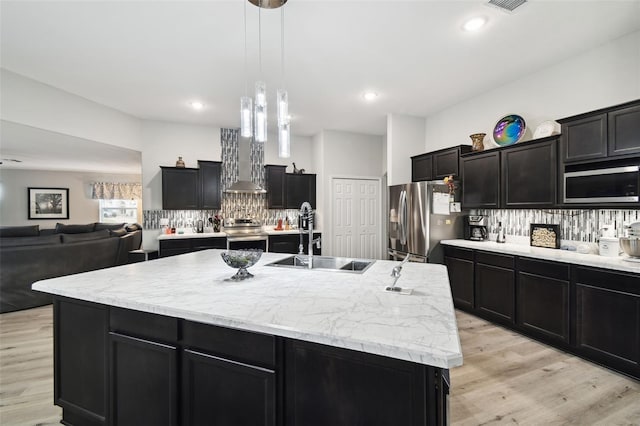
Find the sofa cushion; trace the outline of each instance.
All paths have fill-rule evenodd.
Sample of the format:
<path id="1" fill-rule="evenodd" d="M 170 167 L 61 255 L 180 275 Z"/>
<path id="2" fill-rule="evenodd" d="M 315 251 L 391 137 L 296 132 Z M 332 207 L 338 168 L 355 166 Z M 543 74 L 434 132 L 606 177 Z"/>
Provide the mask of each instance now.
<path id="1" fill-rule="evenodd" d="M 93 232 L 95 231 L 95 223 L 88 224 L 84 225 L 68 225 L 57 223 L 55 230 L 56 233 L 71 234 L 75 234 Z"/>
<path id="2" fill-rule="evenodd" d="M 142 226 L 136 223 L 132 224 L 129 224 L 125 226 L 125 228 L 128 232 L 132 232 L 138 230 L 142 230 Z"/>
<path id="3" fill-rule="evenodd" d="M 127 232 L 125 228 L 121 228 L 119 229 L 115 229 L 109 230 L 111 236 L 114 237 L 121 237 L 127 234 Z"/>
<path id="4" fill-rule="evenodd" d="M 29 246 L 44 245 L 59 244 L 61 243 L 61 239 L 60 235 L 49 235 L 45 236 L 23 237 L 16 237 L 0 238 L 0 247 L 12 247 Z"/>
<path id="5" fill-rule="evenodd" d="M 39 225 L 33 225 L 31 226 L 10 226 L 0 227 L 0 237 L 28 237 L 39 236 Z"/>
<path id="6" fill-rule="evenodd" d="M 105 230 L 84 233 L 74 234 L 62 234 L 62 239 L 63 243 L 70 243 L 108 238 L 110 237 L 110 231 L 105 229 Z"/>
<path id="7" fill-rule="evenodd" d="M 119 229 L 124 228 L 126 224 L 124 223 L 95 223 L 95 231 L 99 231 L 104 229 L 111 230 L 115 230 Z"/>

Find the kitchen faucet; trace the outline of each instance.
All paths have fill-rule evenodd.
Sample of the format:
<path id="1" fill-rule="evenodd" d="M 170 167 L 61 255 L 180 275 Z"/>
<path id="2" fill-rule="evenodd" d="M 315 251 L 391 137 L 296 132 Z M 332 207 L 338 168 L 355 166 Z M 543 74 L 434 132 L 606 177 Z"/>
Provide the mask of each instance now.
<path id="1" fill-rule="evenodd" d="M 311 206 L 309 202 L 304 202 L 300 208 L 300 215 L 299 234 L 300 236 L 299 251 L 298 255 L 304 255 L 303 234 L 308 233 L 309 235 L 308 251 L 307 264 L 309 268 L 312 268 L 313 244 L 317 244 L 318 247 L 320 247 L 321 236 L 313 240 L 313 211 Z M 306 232 L 303 228 L 304 220 L 305 218 L 308 222 L 308 229 Z"/>

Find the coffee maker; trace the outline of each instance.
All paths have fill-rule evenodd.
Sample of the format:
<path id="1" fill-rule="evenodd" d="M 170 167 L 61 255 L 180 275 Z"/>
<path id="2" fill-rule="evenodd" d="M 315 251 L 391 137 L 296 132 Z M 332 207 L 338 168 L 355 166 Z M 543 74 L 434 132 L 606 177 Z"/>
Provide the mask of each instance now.
<path id="1" fill-rule="evenodd" d="M 488 221 L 486 217 L 481 215 L 467 215 L 464 219 L 464 238 L 468 240 L 483 241 L 487 239 L 488 237 L 487 223 Z"/>

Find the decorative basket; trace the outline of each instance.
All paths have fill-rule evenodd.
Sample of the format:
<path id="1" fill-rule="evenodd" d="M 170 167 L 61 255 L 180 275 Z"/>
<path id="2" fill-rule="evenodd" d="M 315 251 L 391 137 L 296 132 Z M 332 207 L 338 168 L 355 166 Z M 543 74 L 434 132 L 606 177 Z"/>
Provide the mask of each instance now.
<path id="1" fill-rule="evenodd" d="M 539 247 L 559 249 L 561 240 L 560 235 L 560 226 L 552 224 L 530 224 L 530 245 L 533 247 Z"/>

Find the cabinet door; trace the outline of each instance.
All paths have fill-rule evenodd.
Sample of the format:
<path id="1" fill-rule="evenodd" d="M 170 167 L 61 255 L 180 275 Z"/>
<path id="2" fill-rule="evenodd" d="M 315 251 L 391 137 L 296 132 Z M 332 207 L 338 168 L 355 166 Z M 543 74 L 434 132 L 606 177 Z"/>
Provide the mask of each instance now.
<path id="1" fill-rule="evenodd" d="M 189 239 L 179 239 L 175 240 L 160 240 L 159 245 L 159 257 L 165 257 L 188 253 L 192 251 L 191 247 L 191 243 Z"/>
<path id="2" fill-rule="evenodd" d="M 433 179 L 433 172 L 432 155 L 428 154 L 425 154 L 417 156 L 411 158 L 412 164 L 412 182 L 423 181 L 428 181 Z"/>
<path id="3" fill-rule="evenodd" d="M 439 152 L 433 154 L 433 179 L 441 179 L 452 175 L 455 177 L 459 176 L 459 148 L 457 147 L 445 151 Z"/>
<path id="4" fill-rule="evenodd" d="M 518 275 L 518 318 L 517 322 L 520 326 L 534 334 L 553 340 L 569 343 L 569 282 L 539 275 L 520 271 Z"/>
<path id="5" fill-rule="evenodd" d="M 475 276 L 476 304 L 476 309 L 481 313 L 499 322 L 514 323 L 515 301 L 515 283 L 514 256 L 493 254 L 484 252 L 476 252 Z"/>
<path id="6" fill-rule="evenodd" d="M 63 421 L 68 421 L 64 424 L 102 425 L 109 424 L 107 417 L 108 408 L 107 387 L 107 361 L 108 347 L 107 334 L 109 317 L 107 309 L 103 306 L 90 303 L 56 298 L 54 302 L 54 373 L 55 377 L 54 396 L 54 403 L 63 408 Z"/>
<path id="7" fill-rule="evenodd" d="M 528 207 L 532 208 L 551 207 L 556 204 L 557 172 L 556 139 L 545 142 L 532 143 L 527 145 L 511 147 L 502 151 L 502 193 L 503 207 L 508 208 Z"/>
<path id="8" fill-rule="evenodd" d="M 201 193 L 201 201 L 200 208 L 205 209 L 220 209 L 221 205 L 221 162 L 205 161 L 198 161 L 199 167 L 199 174 Z"/>
<path id="9" fill-rule="evenodd" d="M 475 154 L 461 158 L 462 168 L 462 206 L 465 208 L 500 208 L 500 152 L 494 152 L 492 153 Z"/>
<path id="10" fill-rule="evenodd" d="M 293 209 L 299 209 L 303 202 L 307 201 L 311 204 L 312 208 L 316 208 L 316 174 L 286 174 L 286 208 Z"/>
<path id="11" fill-rule="evenodd" d="M 267 207 L 271 209 L 280 209 L 285 208 L 285 186 L 286 166 L 268 165 L 265 168 L 265 175 L 267 194 Z"/>
<path id="12" fill-rule="evenodd" d="M 637 275 L 612 273 L 596 269 L 577 267 L 575 271 L 576 305 L 576 346 L 584 355 L 640 378 L 640 279 Z"/>
<path id="13" fill-rule="evenodd" d="M 183 353 L 183 425 L 276 425 L 276 384 L 275 371 L 185 349 Z"/>
<path id="14" fill-rule="evenodd" d="M 607 157 L 607 114 L 599 114 L 563 123 L 561 127 L 563 151 L 563 158 L 564 162 L 571 162 L 602 158 Z"/>
<path id="15" fill-rule="evenodd" d="M 189 210 L 197 209 L 199 204 L 199 192 L 198 169 L 184 168 L 162 167 L 162 199 L 163 209 L 168 210 Z"/>
<path id="16" fill-rule="evenodd" d="M 191 239 L 191 251 L 196 251 L 210 249 L 226 249 L 227 247 L 226 237 L 212 237 L 210 238 L 195 238 Z"/>
<path id="17" fill-rule="evenodd" d="M 640 105 L 638 105 L 614 111 L 608 113 L 608 152 L 610 156 L 636 155 L 640 154 Z"/>
<path id="18" fill-rule="evenodd" d="M 468 309 L 473 309 L 474 305 L 474 264 L 472 260 L 462 259 L 453 257 L 445 256 L 445 263 L 448 269 L 451 291 L 455 306 Z"/>
<path id="19" fill-rule="evenodd" d="M 270 235 L 269 238 L 268 251 L 276 253 L 289 253 L 294 254 L 298 253 L 300 241 L 299 235 L 292 235 Z"/>
<path id="20" fill-rule="evenodd" d="M 111 332 L 110 337 L 111 347 L 110 356 L 111 382 L 110 386 L 111 402 L 111 418 L 113 426 L 136 425 L 158 425 L 178 425 L 177 389 L 177 351 L 176 347 L 148 341 Z"/>

